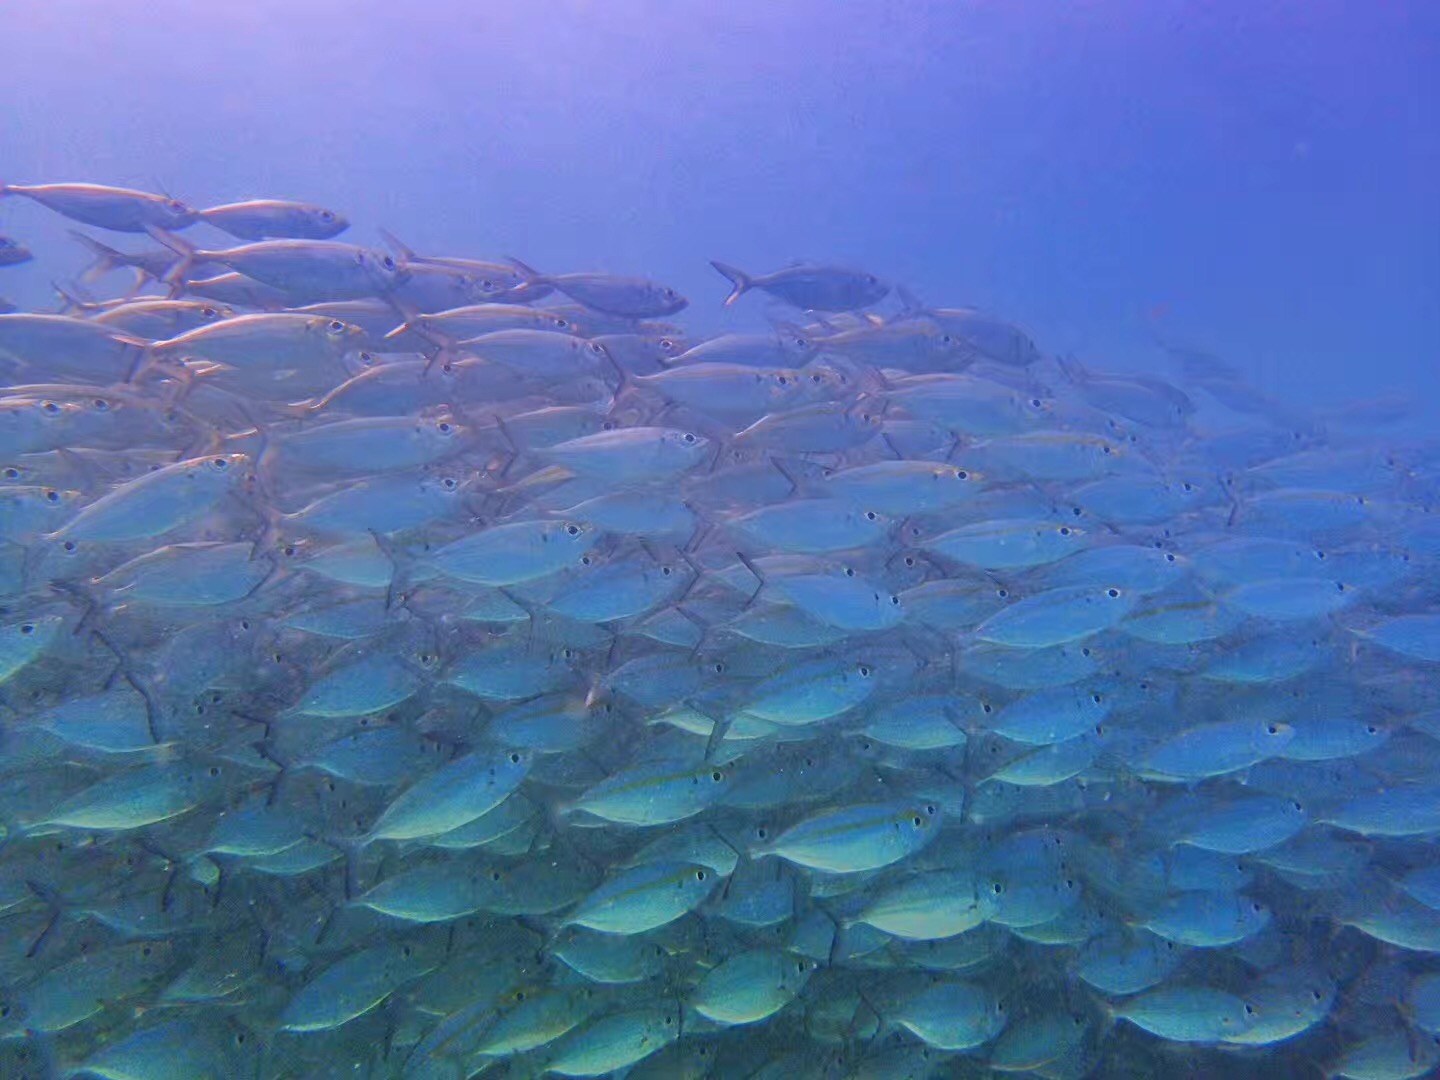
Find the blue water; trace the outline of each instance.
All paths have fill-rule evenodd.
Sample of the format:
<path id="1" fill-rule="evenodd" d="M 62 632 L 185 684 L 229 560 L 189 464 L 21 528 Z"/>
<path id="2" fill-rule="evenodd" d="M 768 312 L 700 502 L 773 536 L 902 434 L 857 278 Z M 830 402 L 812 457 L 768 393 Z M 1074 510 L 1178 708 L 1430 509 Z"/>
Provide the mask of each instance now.
<path id="1" fill-rule="evenodd" d="M 800 258 L 849 260 L 906 283 L 928 302 L 977 305 L 1025 325 L 1045 349 L 1143 370 L 1161 362 L 1147 330 L 1157 312 L 1170 336 L 1237 362 L 1264 388 L 1308 403 L 1396 394 L 1430 404 L 1440 386 L 1440 153 L 1440 10 L 1428 3 L 1291 0 L 1269 4 L 1152 2 L 879 2 L 865 5 L 651 2 L 396 5 L 368 0 L 195 4 L 162 0 L 140 11 L 100 1 L 14 4 L 3 16 L 5 61 L 0 70 L 0 177 L 15 183 L 83 179 L 169 191 L 198 205 L 275 192 L 344 207 L 363 243 L 381 223 L 419 248 L 515 255 L 544 270 L 586 268 L 648 273 L 692 296 L 697 329 L 720 328 L 723 288 L 706 259 L 764 267 Z M 45 272 L 7 289 L 31 304 L 47 298 L 45 280 L 80 265 L 56 222 L 34 207 L 0 206 L 0 226 L 33 237 Z"/>
<path id="2" fill-rule="evenodd" d="M 1031 1076 L 1418 1076 L 1440 1059 L 1440 711 L 1440 464 L 1440 5 L 1409 0 L 899 2 L 247 2 L 25 0 L 0 10 L 0 182 L 86 181 L 167 193 L 195 207 L 278 196 L 334 207 L 355 223 L 340 239 L 382 250 L 381 228 L 422 254 L 520 259 L 548 274 L 590 270 L 653 278 L 690 298 L 673 320 L 689 342 L 802 324 L 818 392 L 787 368 L 775 409 L 666 399 L 647 348 L 673 328 L 635 325 L 634 357 L 540 384 L 523 409 L 594 390 L 586 431 L 677 423 L 657 460 L 597 466 L 594 444 L 497 431 L 522 405 L 480 393 L 450 414 L 357 394 L 326 414 L 221 368 L 144 366 L 128 384 L 0 355 L 10 417 L 52 405 L 98 444 L 41 434 L 0 482 L 0 631 L 0 1080 L 138 1054 L 147 1080 L 183 1048 L 253 1076 L 543 1076 L 617 1015 L 662 1025 L 615 1075 L 886 1077 L 983 1075 L 1033 1023 L 1062 1047 Z M 1038 354 L 944 354 L 1003 404 L 974 427 L 926 412 L 930 352 L 886 362 L 835 341 L 924 323 L 811 318 L 753 292 L 731 308 L 712 258 L 760 273 L 803 260 L 870 271 L 931 307 L 975 307 L 1024 328 Z M 620 926 L 654 969 L 617 988 L 561 954 L 578 940 L 609 961 L 602 881 L 670 865 L 643 847 L 682 837 L 687 903 L 669 922 Z M 494 561 L 552 558 L 573 507 L 638 492 L 700 522 L 694 532 L 598 525 L 567 560 L 501 581 L 482 557 L 443 559 L 492 528 L 554 526 Z M 164 527 L 86 538 L 106 493 L 128 496 L 150 468 L 201 465 L 222 446 L 246 477 Z M 65 219 L 24 198 L 2 199 L 0 227 L 37 257 L 0 275 L 0 297 L 43 313 L 86 267 Z M 1139 1013 L 1129 990 L 1202 985 L 1274 1023 L 1307 979 L 1326 1002 L 1273 1047 L 1234 1016 L 1209 1034 Z M 726 794 L 583 816 L 657 747 Z M 457 761 L 468 784 L 493 764 L 514 781 L 479 815 L 382 830 Z M 512 1062 L 480 1060 L 440 1036 L 479 1039 L 538 991 L 574 1022 Z M 985 914 L 931 938 L 868 906 L 934 872 Z M 192 541 L 227 541 L 249 585 L 209 607 L 184 593 Z M 466 499 L 390 529 L 365 518 L 373 492 L 415 496 L 411 480 L 455 482 Z M 376 419 L 375 463 L 322 461 L 305 436 Z M 712 972 L 755 951 L 786 992 L 769 1013 Z M 1115 989 L 1085 966 L 1134 948 L 1157 968 L 1144 987 Z M 438 870 L 423 919 L 383 908 L 386 884 Z M 749 424 L 838 404 L 840 443 L 831 427 L 755 437 Z M 460 447 L 397 463 L 384 455 L 440 419 Z M 975 503 L 926 504 L 924 471 L 984 489 Z M 830 814 L 867 829 L 857 852 L 804 834 Z M 1180 373 L 1162 342 L 1220 357 L 1235 375 Z M 452 838 L 499 808 L 518 815 L 478 853 Z M 1001 519 L 1000 533 L 1055 546 L 1028 562 L 971 533 Z M 383 569 L 357 585 L 323 561 L 358 544 Z M 341 528 L 295 521 L 330 496 L 359 493 Z M 371 361 L 321 354 L 316 400 Z M 817 495 L 810 521 L 766 533 L 751 520 Z M 878 481 L 831 474 L 898 458 L 921 471 Z M 711 738 L 687 711 L 697 697 L 741 728 Z M 999 765 L 1065 775 L 1012 786 Z M 513 873 L 523 905 L 474 868 Z M 317 860 L 290 875 L 269 860 L 298 851 Z M 1247 414 L 1216 406 L 1226 393 L 1267 404 Z M 524 602 L 512 623 L 470 608 Z M 430 366 L 395 387 L 421 401 Z M 382 988 L 342 1016 L 352 986 Z M 128 250 L 148 239 L 87 230 Z M 956 1015 L 993 1029 L 955 1035 Z M 945 950 L 983 952 L 973 971 Z"/>

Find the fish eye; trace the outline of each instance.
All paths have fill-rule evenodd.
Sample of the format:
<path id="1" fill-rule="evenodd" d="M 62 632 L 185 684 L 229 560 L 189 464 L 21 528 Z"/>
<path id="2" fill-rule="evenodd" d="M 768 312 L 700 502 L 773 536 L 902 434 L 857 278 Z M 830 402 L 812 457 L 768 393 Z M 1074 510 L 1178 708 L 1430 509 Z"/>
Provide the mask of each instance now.
<path id="1" fill-rule="evenodd" d="M 1170 563 L 1176 562 L 1176 556 L 1172 553 L 1166 553 L 1166 561 Z"/>
<path id="2" fill-rule="evenodd" d="M 706 873 L 703 869 L 695 871 L 694 877 L 697 882 L 703 882 L 706 878 Z"/>
<path id="3" fill-rule="evenodd" d="M 1102 452 L 1107 455 L 1112 454 L 1112 447 L 1105 443 L 1102 448 Z"/>
<path id="4" fill-rule="evenodd" d="M 923 826 L 923 820 L 918 814 L 912 818 L 912 825 L 917 828 Z"/>
<path id="5" fill-rule="evenodd" d="M 892 594 L 890 597 L 890 601 L 892 606 L 900 606 L 900 599 L 898 595 Z"/>
<path id="6" fill-rule="evenodd" d="M 1096 704 L 1100 704 L 1102 702 L 1103 698 L 1101 694 L 1097 692 L 1093 692 L 1091 695 L 1092 702 Z"/>
<path id="7" fill-rule="evenodd" d="M 207 771 L 209 776 L 213 778 L 218 776 L 220 772 L 219 767 L 211 765 Z"/>
<path id="8" fill-rule="evenodd" d="M 214 458 L 211 462 L 212 467 L 218 471 L 225 471 L 229 466 L 229 462 L 224 458 Z"/>
<path id="9" fill-rule="evenodd" d="M 715 674 L 723 674 L 726 668 L 723 662 L 717 661 L 711 665 Z"/>
<path id="10" fill-rule="evenodd" d="M 64 550 L 68 553 L 73 553 L 76 549 L 76 544 L 72 541 L 66 541 L 63 545 Z"/>
<path id="11" fill-rule="evenodd" d="M 442 421 L 437 424 L 437 430 L 443 434 L 448 434 L 452 432 L 453 427 L 448 421 Z"/>
<path id="12" fill-rule="evenodd" d="M 387 270 L 393 270 L 397 267 L 395 261 L 391 256 L 387 255 L 383 257 L 382 262 L 383 267 Z"/>
<path id="13" fill-rule="evenodd" d="M 663 296 L 668 299 L 673 299 L 676 295 L 675 291 L 672 288 L 666 287 L 662 291 Z"/>
<path id="14" fill-rule="evenodd" d="M 755 833 L 758 839 L 763 840 L 767 839 L 768 835 L 768 829 L 763 825 L 756 828 Z"/>
<path id="15" fill-rule="evenodd" d="M 7 467 L 4 471 L 4 477 L 11 480 L 19 478 L 20 472 L 16 467 Z"/>
<path id="16" fill-rule="evenodd" d="M 662 575 L 668 577 L 672 575 L 673 571 L 670 566 L 662 566 L 661 571 Z"/>
<path id="17" fill-rule="evenodd" d="M 25 623 L 19 628 L 22 635 L 27 636 L 32 635 L 36 629 L 33 623 Z"/>
<path id="18" fill-rule="evenodd" d="M 333 320 L 328 324 L 327 329 L 332 333 L 340 333 L 344 331 L 346 327 L 346 324 L 338 320 Z"/>
<path id="19" fill-rule="evenodd" d="M 52 489 L 45 491 L 45 497 L 47 501 L 53 504 L 60 502 L 61 498 L 59 492 Z"/>
<path id="20" fill-rule="evenodd" d="M 868 666 L 863 664 L 858 667 L 858 672 L 862 678 L 869 678 L 872 673 L 872 669 Z"/>
<path id="21" fill-rule="evenodd" d="M 1279 729 L 1277 725 L 1269 724 L 1266 729 L 1268 733 L 1273 735 L 1279 733 Z"/>
<path id="22" fill-rule="evenodd" d="M 878 514 L 873 511 L 866 511 L 865 514 L 866 519 L 873 522 L 878 520 Z"/>
<path id="23" fill-rule="evenodd" d="M 52 401 L 46 401 L 41 403 L 41 410 L 48 414 L 53 415 L 59 413 L 61 410 L 59 405 Z"/>
<path id="24" fill-rule="evenodd" d="M 171 199 L 167 204 L 170 209 L 178 213 L 183 213 L 188 211 L 188 207 L 183 203 L 177 200 Z"/>
<path id="25" fill-rule="evenodd" d="M 1041 399 L 1035 397 L 1030 400 L 1031 407 L 1040 408 L 1042 404 Z"/>
<path id="26" fill-rule="evenodd" d="M 692 444 L 696 442 L 696 436 L 692 433 L 687 432 L 683 436 L 683 441 L 688 444 Z"/>
<path id="27" fill-rule="evenodd" d="M 592 353 L 598 356 L 605 356 L 605 350 L 603 346 L 597 342 L 591 342 L 588 347 Z"/>
<path id="28" fill-rule="evenodd" d="M 1062 526 L 1059 530 L 1059 534 L 1063 536 L 1067 536 L 1071 535 L 1072 530 L 1067 526 Z"/>
<path id="29" fill-rule="evenodd" d="M 579 526 L 573 523 L 567 525 L 565 528 L 566 533 L 572 537 L 580 535 L 581 530 Z"/>
<path id="30" fill-rule="evenodd" d="M 442 486 L 446 488 L 446 490 L 453 490 L 459 485 L 455 478 L 451 477 L 445 477 L 442 481 Z"/>
<path id="31" fill-rule="evenodd" d="M 509 756 L 509 759 L 512 764 L 519 764 L 521 760 L 521 756 L 516 752 L 512 752 Z"/>
<path id="32" fill-rule="evenodd" d="M 104 412 L 109 410 L 110 406 L 109 402 L 102 398 L 96 398 L 92 400 L 92 405 L 97 411 Z"/>
<path id="33" fill-rule="evenodd" d="M 591 556 L 586 555 L 581 557 L 581 565 L 588 566 L 592 565 L 593 560 Z"/>
<path id="34" fill-rule="evenodd" d="M 927 804 L 925 808 L 926 815 L 933 816 L 938 812 L 938 808 L 933 804 Z"/>
<path id="35" fill-rule="evenodd" d="M 1002 587 L 996 590 L 996 597 L 1002 599 L 1007 599 L 1010 594 L 1008 589 Z"/>
<path id="36" fill-rule="evenodd" d="M 1107 590 L 1107 595 L 1111 598 L 1118 598 L 1120 595 L 1120 591 L 1117 589 L 1112 587 Z"/>
<path id="37" fill-rule="evenodd" d="M 322 209 L 319 214 L 320 220 L 327 222 L 332 222 L 335 218 L 335 214 L 331 211 L 326 209 Z"/>
<path id="38" fill-rule="evenodd" d="M 619 427 L 616 422 L 612 420 L 606 420 L 601 424 L 601 429 L 607 431 L 615 430 Z"/>
<path id="39" fill-rule="evenodd" d="M 724 775 L 720 770 L 716 770 L 711 773 L 712 782 L 720 782 L 724 779 Z"/>

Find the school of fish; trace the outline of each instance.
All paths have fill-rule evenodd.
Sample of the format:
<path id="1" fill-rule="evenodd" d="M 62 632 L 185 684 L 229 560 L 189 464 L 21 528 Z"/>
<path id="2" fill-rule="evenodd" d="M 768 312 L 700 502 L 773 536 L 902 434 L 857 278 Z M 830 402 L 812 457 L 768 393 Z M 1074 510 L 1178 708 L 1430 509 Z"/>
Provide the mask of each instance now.
<path id="1" fill-rule="evenodd" d="M 674 321 L 689 302 L 666 284 L 602 272 L 545 273 L 519 262 L 348 244 L 339 211 L 278 199 L 196 209 L 171 197 L 93 184 L 0 185 L 12 230 L 42 211 L 64 216 L 95 261 L 52 310 L 0 313 L 0 1076 L 123 1080 L 348 1077 L 808 1078 L 1305 1076 L 1384 1080 L 1436 1075 L 1440 1052 L 1440 448 L 1386 443 L 1383 406 L 1301 416 L 1207 353 L 1166 345 L 1172 378 L 1120 373 L 1043 353 L 1022 330 L 972 308 L 932 308 L 868 272 L 808 263 L 757 274 L 722 263 L 710 301 L 766 311 L 774 330 L 694 338 Z M 24 242 L 0 237 L 0 276 L 34 261 Z"/>

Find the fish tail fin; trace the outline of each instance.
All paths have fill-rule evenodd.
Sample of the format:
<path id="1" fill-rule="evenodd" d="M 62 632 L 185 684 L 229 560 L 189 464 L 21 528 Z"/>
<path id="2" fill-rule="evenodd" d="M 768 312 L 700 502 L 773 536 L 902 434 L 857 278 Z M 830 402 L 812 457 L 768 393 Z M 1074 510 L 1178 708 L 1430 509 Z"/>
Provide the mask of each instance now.
<path id="1" fill-rule="evenodd" d="M 382 227 L 376 229 L 386 245 L 405 263 L 415 262 L 421 260 L 417 253 L 390 231 Z"/>
<path id="2" fill-rule="evenodd" d="M 75 286 L 67 287 L 57 282 L 52 281 L 51 285 L 62 301 L 61 314 L 67 314 L 72 311 L 88 312 L 94 310 L 98 306 L 92 301 L 84 299 L 82 290 Z"/>
<path id="3" fill-rule="evenodd" d="M 194 263 L 206 255 L 188 241 L 158 226 L 146 225 L 146 232 L 156 241 L 176 254 L 177 260 L 166 272 L 161 280 L 167 284 L 178 285 L 184 281 Z"/>
<path id="4" fill-rule="evenodd" d="M 452 338 L 426 325 L 425 313 L 411 305 L 390 296 L 386 300 L 402 320 L 397 326 L 385 334 L 383 340 L 389 341 L 407 334 L 412 333 L 437 349 L 442 349 L 453 344 Z"/>
<path id="5" fill-rule="evenodd" d="M 517 258 L 507 255 L 504 260 L 517 271 L 525 280 L 525 285 L 537 285 L 550 284 L 547 278 L 541 273 Z"/>
<path id="6" fill-rule="evenodd" d="M 1074 384 L 1078 385 L 1086 381 L 1090 374 L 1089 370 L 1076 358 L 1072 355 L 1062 355 L 1058 353 L 1053 358 L 1067 380 Z"/>
<path id="7" fill-rule="evenodd" d="M 756 601 L 766 585 L 766 580 L 761 570 L 742 552 L 736 551 L 737 558 L 751 575 L 756 579 L 757 587 L 746 602 L 746 608 Z M 782 469 L 782 475 L 789 475 L 784 473 Z"/>
<path id="8" fill-rule="evenodd" d="M 896 284 L 895 293 L 901 304 L 900 310 L 890 321 L 896 321 L 907 318 L 919 317 L 928 314 L 929 308 L 906 286 Z"/>
<path id="9" fill-rule="evenodd" d="M 717 755 L 728 734 L 732 724 L 732 719 L 728 716 L 712 718 L 712 728 L 707 740 L 703 761 L 708 762 L 717 760 Z"/>
<path id="10" fill-rule="evenodd" d="M 411 560 L 407 554 L 396 547 L 390 539 L 377 530 L 371 528 L 369 532 L 377 548 L 391 564 L 392 572 L 386 595 L 386 609 L 391 610 L 405 603 L 411 576 L 410 564 Z"/>
<path id="11" fill-rule="evenodd" d="M 732 306 L 742 295 L 753 287 L 753 281 L 747 274 L 735 267 L 713 259 L 710 265 L 731 282 L 732 290 L 723 302 L 723 306 Z"/>
<path id="12" fill-rule="evenodd" d="M 305 830 L 304 834 L 308 839 L 335 849 L 343 856 L 345 863 L 345 901 L 352 901 L 365 891 L 360 884 L 360 859 L 367 842 L 365 837 L 343 836 L 326 831 L 312 830 Z"/>
<path id="13" fill-rule="evenodd" d="M 83 581 L 61 578 L 53 578 L 48 582 L 52 591 L 73 601 L 81 607 L 81 616 L 74 628 L 73 635 L 78 636 L 91 629 L 96 621 L 101 604 L 96 592 Z"/>
<path id="14" fill-rule="evenodd" d="M 94 261 L 80 274 L 79 281 L 87 285 L 120 267 L 126 265 L 123 253 L 77 230 L 67 230 L 69 235 L 87 249 L 94 257 Z"/>

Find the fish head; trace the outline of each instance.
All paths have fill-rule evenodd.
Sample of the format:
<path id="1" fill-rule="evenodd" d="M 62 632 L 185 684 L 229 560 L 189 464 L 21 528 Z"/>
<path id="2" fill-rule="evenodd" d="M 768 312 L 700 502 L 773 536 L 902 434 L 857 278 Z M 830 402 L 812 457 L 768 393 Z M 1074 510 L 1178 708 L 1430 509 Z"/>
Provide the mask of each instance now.
<path id="1" fill-rule="evenodd" d="M 195 459 L 188 470 L 191 476 L 209 483 L 215 483 L 223 485 L 243 483 L 250 479 L 252 472 L 249 468 L 252 460 L 250 455 L 242 452 L 223 453 Z"/>
<path id="2" fill-rule="evenodd" d="M 393 256 L 387 253 L 365 249 L 358 249 L 354 258 L 367 273 L 376 286 L 377 292 L 383 294 L 392 291 L 410 278 L 410 271 Z"/>
<path id="3" fill-rule="evenodd" d="M 160 203 L 158 209 L 161 227 L 171 230 L 182 229 L 199 220 L 200 213 L 179 199 L 167 198 Z"/>
<path id="4" fill-rule="evenodd" d="M 781 350 L 785 355 L 798 363 L 805 361 L 814 355 L 817 345 L 809 334 L 797 327 L 787 325 L 777 328 L 776 339 Z"/>
<path id="5" fill-rule="evenodd" d="M 669 315 L 677 313 L 688 306 L 688 299 L 669 286 L 655 285 L 651 287 L 656 315 Z"/>
<path id="6" fill-rule="evenodd" d="M 806 364 L 800 374 L 800 393 L 804 400 L 817 402 L 830 401 L 851 393 L 853 380 L 848 372 L 838 365 L 822 361 Z"/>
<path id="7" fill-rule="evenodd" d="M 341 355 L 353 352 L 362 352 L 370 339 L 364 330 L 357 326 L 345 322 L 339 319 L 316 316 L 310 320 L 307 328 L 311 333 L 319 335 L 325 343 L 326 350 L 333 355 Z"/>
<path id="8" fill-rule="evenodd" d="M 447 411 L 436 414 L 422 417 L 414 428 L 415 437 L 424 444 L 432 447 L 438 452 L 458 446 L 468 432 L 468 428 Z"/>
<path id="9" fill-rule="evenodd" d="M 1051 422 L 1055 415 L 1055 403 L 1045 390 L 1037 389 L 1032 391 L 1019 394 L 1015 399 L 1017 410 L 1022 420 L 1031 424 L 1043 424 Z"/>
<path id="10" fill-rule="evenodd" d="M 534 326 L 538 329 L 580 336 L 584 336 L 585 328 L 567 314 L 542 309 L 533 312 Z"/>
<path id="11" fill-rule="evenodd" d="M 301 219 L 301 226 L 308 237 L 315 239 L 331 239 L 348 229 L 350 224 L 347 218 L 335 211 L 319 206 L 303 206 L 297 211 Z"/>
<path id="12" fill-rule="evenodd" d="M 709 451 L 711 440 L 704 436 L 690 431 L 666 430 L 660 437 L 666 449 L 687 461 L 698 462 L 704 458 Z"/>

